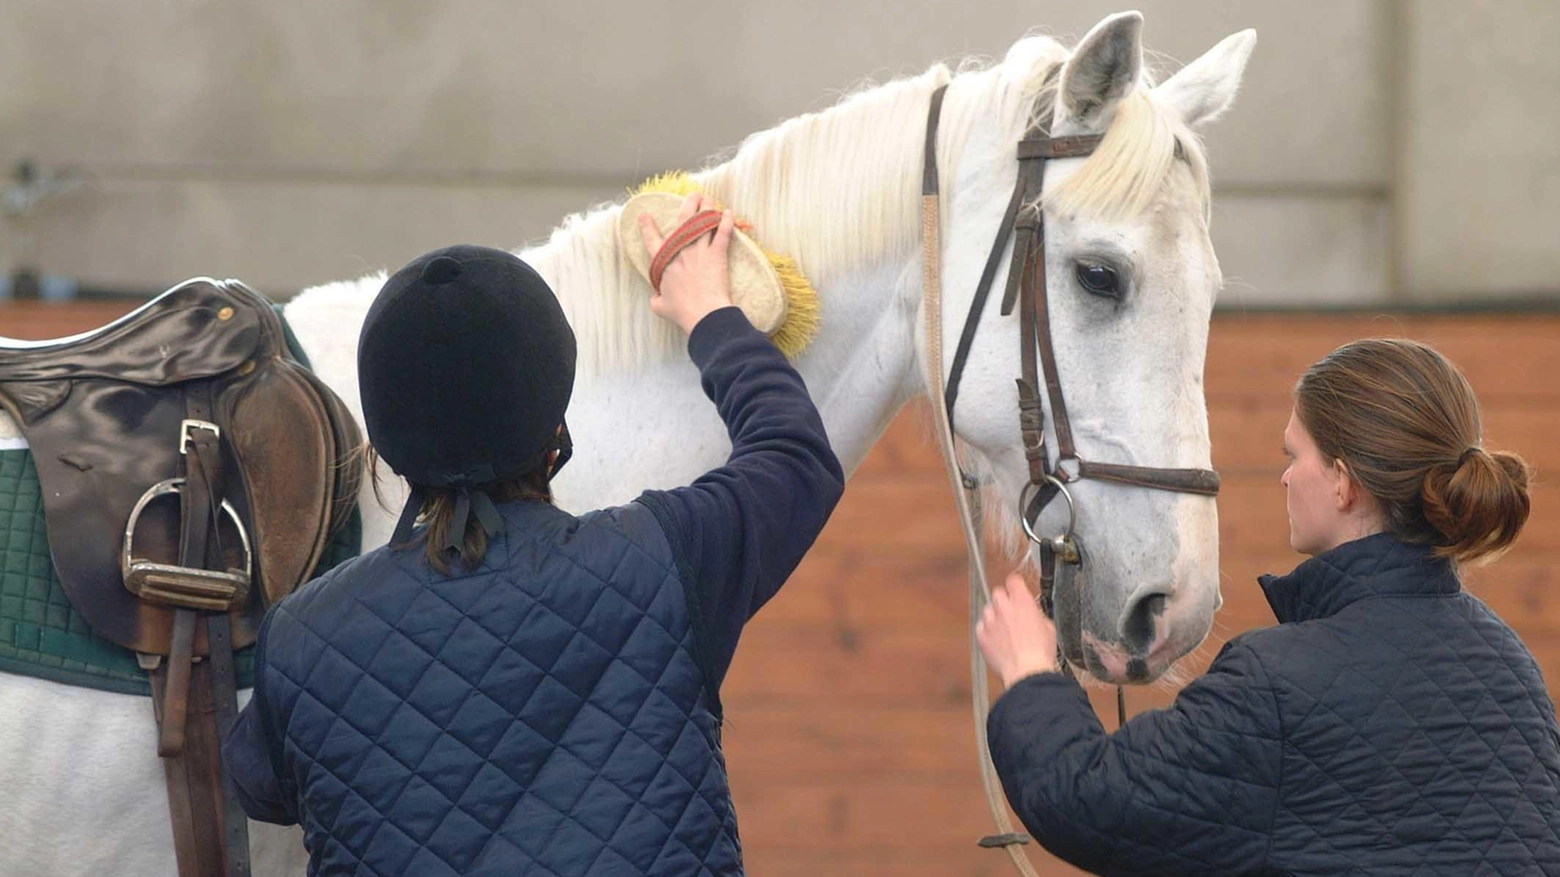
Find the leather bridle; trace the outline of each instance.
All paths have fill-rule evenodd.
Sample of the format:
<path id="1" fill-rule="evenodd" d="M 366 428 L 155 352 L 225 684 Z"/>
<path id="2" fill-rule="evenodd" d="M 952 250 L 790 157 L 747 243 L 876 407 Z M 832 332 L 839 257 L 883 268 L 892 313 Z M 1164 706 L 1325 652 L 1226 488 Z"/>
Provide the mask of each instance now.
<path id="1" fill-rule="evenodd" d="M 954 450 L 952 425 L 959 384 L 982 314 L 1010 236 L 1014 238 L 1000 314 L 1008 316 L 1018 307 L 1020 319 L 1021 376 L 1017 379 L 1021 435 L 1030 478 L 1021 491 L 1017 510 L 1026 537 L 1038 547 L 1041 572 L 1041 608 L 1052 616 L 1056 561 L 1082 567 L 1084 554 L 1075 532 L 1076 510 L 1068 485 L 1087 478 L 1150 489 L 1214 496 L 1219 492 L 1219 475 L 1211 469 L 1146 467 L 1083 460 L 1076 451 L 1056 366 L 1048 308 L 1044 247 L 1044 213 L 1040 203 L 1047 160 L 1090 156 L 1103 138 L 1099 135 L 1052 137 L 1046 132 L 1032 127 L 1016 146 L 1019 165 L 1016 185 L 979 281 L 943 388 L 939 226 L 940 218 L 936 139 L 946 83 L 933 93 L 928 114 L 923 171 L 924 306 L 926 313 L 927 369 L 939 439 L 957 499 L 967 543 L 971 589 L 972 677 L 976 730 L 988 800 L 1001 833 L 981 840 L 981 846 L 1006 848 L 1022 874 L 1035 874 L 1018 846 L 1029 839 L 1013 830 L 1001 798 L 984 731 L 989 699 L 984 658 L 973 642 L 974 626 L 989 598 L 984 570 L 979 483 L 960 469 Z M 1040 513 L 1059 494 L 1069 505 L 1069 521 L 1065 532 L 1045 539 L 1034 531 Z M 1057 462 L 1051 464 L 1045 443 L 1044 403 L 1039 393 L 1041 370 L 1057 442 Z M 1118 685 L 1118 710 L 1125 723 L 1124 695 Z M 1059 667 L 1069 667 L 1059 654 Z"/>

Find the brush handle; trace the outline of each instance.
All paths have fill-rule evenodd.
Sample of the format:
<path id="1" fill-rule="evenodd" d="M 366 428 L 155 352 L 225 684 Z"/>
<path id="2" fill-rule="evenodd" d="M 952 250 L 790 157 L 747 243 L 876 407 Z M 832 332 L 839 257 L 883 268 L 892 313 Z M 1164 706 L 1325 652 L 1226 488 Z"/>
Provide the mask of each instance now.
<path id="1" fill-rule="evenodd" d="M 653 288 L 658 292 L 664 270 L 680 252 L 703 236 L 712 232 L 718 227 L 723 212 L 715 210 L 706 210 L 696 214 L 681 225 L 666 239 L 653 258 L 649 270 L 649 279 Z"/>

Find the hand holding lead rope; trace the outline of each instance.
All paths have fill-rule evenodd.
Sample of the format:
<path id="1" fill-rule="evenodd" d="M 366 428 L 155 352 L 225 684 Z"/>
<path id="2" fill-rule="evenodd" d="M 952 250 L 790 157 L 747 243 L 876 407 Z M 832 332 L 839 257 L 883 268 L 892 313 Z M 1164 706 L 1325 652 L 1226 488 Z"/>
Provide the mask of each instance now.
<path id="1" fill-rule="evenodd" d="M 990 666 L 1002 680 L 1005 688 L 1009 688 L 1025 677 L 1039 673 L 1054 672 L 1058 669 L 1055 624 L 1041 612 L 1022 575 L 1015 572 L 1009 574 L 1005 582 L 992 590 L 991 602 L 985 609 L 977 626 L 977 640 Z"/>

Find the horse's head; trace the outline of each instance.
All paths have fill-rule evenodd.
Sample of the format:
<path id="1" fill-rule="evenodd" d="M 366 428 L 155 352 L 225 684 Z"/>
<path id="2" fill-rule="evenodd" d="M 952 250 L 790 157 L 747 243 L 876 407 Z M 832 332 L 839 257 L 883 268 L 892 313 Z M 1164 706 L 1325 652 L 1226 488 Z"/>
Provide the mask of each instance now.
<path id="1" fill-rule="evenodd" d="M 1159 468 L 1207 469 L 1211 464 L 1203 374 L 1210 313 L 1222 278 L 1209 236 L 1208 176 L 1202 148 L 1193 130 L 1224 112 L 1233 98 L 1256 35 L 1249 31 L 1231 36 L 1156 88 L 1145 73 L 1140 42 L 1141 15 L 1130 12 L 1103 20 L 1068 54 L 1050 40 L 1023 40 L 996 69 L 955 78 L 947 102 L 962 124 L 942 137 L 939 151 L 958 155 L 954 179 L 945 181 L 945 345 L 951 352 L 1014 183 L 1016 142 L 1026 128 L 1048 129 L 1051 136 L 1105 135 L 1090 157 L 1047 161 L 1043 193 L 1049 339 L 1078 457 L 1087 461 Z M 1070 485 L 1083 564 L 1061 564 L 1055 593 L 1059 638 L 1068 660 L 1102 680 L 1142 682 L 1157 677 L 1205 638 L 1220 601 L 1215 500 L 1209 497 L 1084 478 Z M 1018 316 L 997 313 L 1007 272 L 1001 271 L 983 313 L 958 398 L 955 421 L 958 434 L 975 452 L 972 465 L 988 478 L 989 504 L 1007 511 L 994 523 L 1015 535 L 1018 497 L 1030 478 L 1019 434 L 1014 378 L 1020 374 Z M 1068 505 L 1058 497 L 1047 505 L 1033 528 L 1042 536 L 1066 532 Z M 1043 387 L 1048 459 L 1057 465 L 1055 408 Z"/>

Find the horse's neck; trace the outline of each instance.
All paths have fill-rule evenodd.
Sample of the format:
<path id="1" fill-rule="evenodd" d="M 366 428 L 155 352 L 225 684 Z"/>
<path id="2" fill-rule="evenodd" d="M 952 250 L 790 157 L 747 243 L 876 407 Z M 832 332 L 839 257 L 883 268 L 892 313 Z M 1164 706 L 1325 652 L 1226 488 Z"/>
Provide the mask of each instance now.
<path id="1" fill-rule="evenodd" d="M 854 472 L 892 419 L 909 399 L 925 390 L 916 359 L 918 289 L 905 289 L 901 279 L 910 273 L 904 263 L 888 262 L 854 274 L 825 291 L 824 321 L 817 339 L 797 364 L 823 419 L 833 447 L 847 474 Z"/>
<path id="2" fill-rule="evenodd" d="M 895 254 L 842 273 L 819 288 L 821 319 L 816 338 L 795 362 L 824 421 L 833 447 L 848 474 L 856 468 L 903 404 L 923 387 L 915 365 L 915 317 L 920 290 L 903 286 L 902 277 L 913 276 L 905 256 Z M 581 325 L 583 311 L 591 310 L 599 320 L 602 308 L 571 303 L 573 297 L 603 294 L 594 284 L 613 282 L 610 266 L 622 265 L 615 236 L 600 233 L 599 217 L 589 217 L 557 231 L 547 244 L 520 254 L 557 288 L 566 310 L 572 313 L 583 347 L 605 344 L 604 327 Z M 604 404 L 596 395 L 616 396 L 615 406 L 624 404 L 625 398 L 653 383 L 663 367 L 686 367 L 685 341 L 677 334 L 677 344 L 662 365 L 647 366 L 643 382 L 632 371 L 583 367 L 574 405 L 583 408 Z M 653 319 L 645 302 L 632 302 L 627 310 L 635 322 Z M 646 341 L 642 324 L 635 333 L 646 348 L 655 348 L 656 341 Z M 593 499 L 599 491 L 592 489 L 582 499 Z M 612 344 L 626 343 L 620 336 Z"/>

